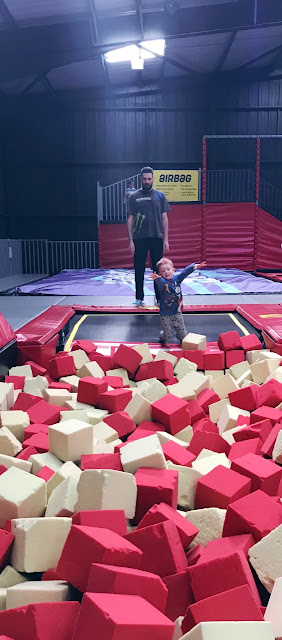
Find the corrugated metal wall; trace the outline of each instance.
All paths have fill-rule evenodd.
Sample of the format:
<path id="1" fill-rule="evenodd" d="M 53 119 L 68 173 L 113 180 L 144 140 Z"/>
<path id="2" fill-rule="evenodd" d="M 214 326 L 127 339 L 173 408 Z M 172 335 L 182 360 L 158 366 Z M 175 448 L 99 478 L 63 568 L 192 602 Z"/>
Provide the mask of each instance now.
<path id="1" fill-rule="evenodd" d="M 9 213 L 9 237 L 96 240 L 96 187 L 97 179 L 104 186 L 138 172 L 143 163 L 150 163 L 156 167 L 185 167 L 198 168 L 201 163 L 201 142 L 203 134 L 277 134 L 282 132 L 282 113 L 281 108 L 282 80 L 237 85 L 189 86 L 184 90 L 91 101 L 84 96 L 79 103 L 77 99 L 66 106 L 39 101 L 36 96 L 25 103 L 16 103 L 5 110 L 2 105 L 2 125 L 4 186 L 5 202 L 1 207 L 1 173 L 0 178 L 0 217 L 2 209 Z M 209 168 L 253 167 L 255 159 L 254 142 L 209 141 Z M 282 185 L 282 141 L 268 141 L 262 143 L 263 176 L 278 186 Z"/>

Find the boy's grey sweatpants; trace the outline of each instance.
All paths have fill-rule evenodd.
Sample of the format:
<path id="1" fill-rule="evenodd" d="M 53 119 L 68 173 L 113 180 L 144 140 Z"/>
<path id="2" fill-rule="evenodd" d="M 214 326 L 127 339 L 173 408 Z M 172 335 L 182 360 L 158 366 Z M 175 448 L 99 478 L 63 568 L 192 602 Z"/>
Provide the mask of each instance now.
<path id="1" fill-rule="evenodd" d="M 182 341 L 187 334 L 187 331 L 185 327 L 183 316 L 181 312 L 174 315 L 160 315 L 162 329 L 163 333 L 162 337 L 164 341 L 169 342 L 175 336 Z"/>

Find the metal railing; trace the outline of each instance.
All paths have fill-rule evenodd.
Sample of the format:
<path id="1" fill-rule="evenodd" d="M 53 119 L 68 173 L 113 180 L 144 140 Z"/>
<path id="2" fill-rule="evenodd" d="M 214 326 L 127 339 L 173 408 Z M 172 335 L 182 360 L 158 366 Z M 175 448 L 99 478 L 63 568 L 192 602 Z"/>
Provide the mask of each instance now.
<path id="1" fill-rule="evenodd" d="M 98 182 L 97 189 L 98 217 L 98 222 L 125 222 L 127 218 L 127 212 L 126 205 L 124 202 L 124 198 L 128 183 L 129 180 L 133 179 L 136 188 L 140 188 L 140 174 L 135 175 L 102 188 Z"/>
<path id="2" fill-rule="evenodd" d="M 282 191 L 265 180 L 261 178 L 260 183 L 260 194 L 259 203 L 260 207 L 270 213 L 280 220 L 282 220 Z"/>
<path id="3" fill-rule="evenodd" d="M 22 240 L 22 251 L 23 259 L 22 266 L 24 274 L 53 274 L 65 269 L 98 268 L 98 241 L 50 241 L 43 239 L 41 240 Z"/>
<path id="4" fill-rule="evenodd" d="M 222 170 L 207 170 L 207 193 L 206 202 L 210 203 L 215 202 L 251 202 L 255 201 L 255 175 L 252 171 L 247 169 L 240 170 Z"/>

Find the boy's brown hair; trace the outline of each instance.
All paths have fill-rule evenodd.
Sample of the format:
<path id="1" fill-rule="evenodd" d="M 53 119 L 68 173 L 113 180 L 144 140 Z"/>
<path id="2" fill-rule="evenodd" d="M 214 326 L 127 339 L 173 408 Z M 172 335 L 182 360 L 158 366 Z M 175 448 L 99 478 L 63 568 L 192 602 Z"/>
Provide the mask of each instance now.
<path id="1" fill-rule="evenodd" d="M 160 268 L 161 267 L 165 264 L 168 263 L 174 268 L 173 262 L 169 259 L 165 257 L 162 257 L 156 264 L 158 272 Z"/>

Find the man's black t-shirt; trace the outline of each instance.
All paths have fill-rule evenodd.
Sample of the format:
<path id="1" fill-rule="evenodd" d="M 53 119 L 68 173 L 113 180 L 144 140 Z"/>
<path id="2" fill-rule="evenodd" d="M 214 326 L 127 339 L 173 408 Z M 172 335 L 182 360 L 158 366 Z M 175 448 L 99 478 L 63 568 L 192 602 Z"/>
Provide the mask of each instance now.
<path id="1" fill-rule="evenodd" d="M 128 215 L 134 215 L 133 236 L 134 239 L 153 237 L 162 238 L 163 234 L 162 213 L 169 211 L 170 208 L 165 196 L 163 193 L 152 188 L 153 189 L 147 190 L 140 189 L 130 196 L 128 203 Z"/>

